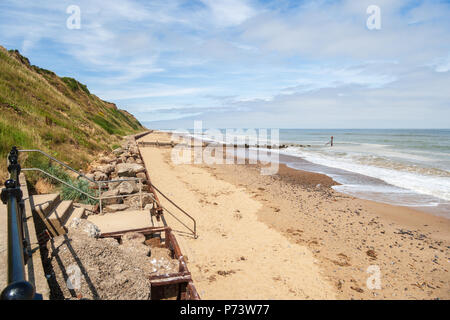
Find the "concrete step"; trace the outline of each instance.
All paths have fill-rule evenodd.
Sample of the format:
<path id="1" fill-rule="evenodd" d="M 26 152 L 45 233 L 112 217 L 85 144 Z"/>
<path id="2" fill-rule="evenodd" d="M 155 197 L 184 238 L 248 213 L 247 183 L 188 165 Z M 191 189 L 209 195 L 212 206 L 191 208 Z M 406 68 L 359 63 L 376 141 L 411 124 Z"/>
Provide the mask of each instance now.
<path id="1" fill-rule="evenodd" d="M 73 208 L 72 211 L 68 217 L 64 224 L 65 227 L 68 227 L 75 217 L 80 219 L 85 218 L 85 208 L 79 207 L 77 208 Z"/>
<path id="2" fill-rule="evenodd" d="M 65 200 L 67 201 L 62 201 L 47 215 L 46 219 L 51 226 L 52 226 L 53 230 L 49 230 L 55 235 L 60 235 L 65 233 L 64 224 L 70 215 L 73 209 L 73 200 Z"/>
<path id="3" fill-rule="evenodd" d="M 54 194 L 50 194 L 34 195 L 30 197 L 30 201 L 32 208 L 32 210 L 36 211 L 40 216 L 46 217 L 55 207 L 60 201 L 60 195 L 56 193 Z"/>
<path id="4" fill-rule="evenodd" d="M 95 224 L 100 229 L 101 233 L 120 231 L 125 230 L 142 228 L 147 227 L 153 227 L 155 226 L 153 222 L 149 211 L 139 210 L 130 210 L 126 211 L 123 211 L 101 215 L 92 215 L 88 216 L 87 220 Z"/>

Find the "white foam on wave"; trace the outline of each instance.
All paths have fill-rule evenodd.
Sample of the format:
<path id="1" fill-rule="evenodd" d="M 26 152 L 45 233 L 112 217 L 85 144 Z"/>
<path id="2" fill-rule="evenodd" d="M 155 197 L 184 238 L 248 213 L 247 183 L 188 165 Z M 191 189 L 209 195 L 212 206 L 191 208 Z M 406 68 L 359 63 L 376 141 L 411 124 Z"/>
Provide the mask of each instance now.
<path id="1" fill-rule="evenodd" d="M 382 180 L 391 185 L 410 190 L 418 193 L 432 196 L 449 201 L 450 201 L 450 178 L 442 176 L 438 176 L 422 175 L 415 172 L 411 172 L 379 167 L 371 165 L 356 163 L 353 155 L 347 155 L 343 157 L 333 157 L 333 155 L 329 155 L 302 150 L 299 148 L 288 148 L 284 153 L 295 156 L 300 156 L 306 160 L 317 164 L 349 171 L 357 173 Z"/>
<path id="2" fill-rule="evenodd" d="M 375 185 L 353 184 L 347 184 L 343 185 L 338 185 L 331 187 L 337 191 L 355 196 L 365 199 L 397 205 L 403 206 L 420 207 L 436 207 L 441 203 L 438 201 L 430 201 L 431 198 L 427 195 L 421 195 L 409 190 L 389 185 Z"/>
<path id="3" fill-rule="evenodd" d="M 273 152 L 278 152 L 293 156 L 301 157 L 310 162 L 317 164 L 340 169 L 379 179 L 389 184 L 399 188 L 389 188 L 389 186 L 359 185 L 353 185 L 345 184 L 341 186 L 335 188 L 346 193 L 371 193 L 379 195 L 383 193 L 392 195 L 392 199 L 395 195 L 406 194 L 411 191 L 415 193 L 431 196 L 448 201 L 450 201 L 450 178 L 445 176 L 437 176 L 421 174 L 416 171 L 399 170 L 399 168 L 381 167 L 374 162 L 368 161 L 360 161 L 363 157 L 367 158 L 381 156 L 386 159 L 393 158 L 399 158 L 418 161 L 429 161 L 433 159 L 423 155 L 412 154 L 398 150 L 389 149 L 387 145 L 382 144 L 364 143 L 345 142 L 345 143 L 335 145 L 332 149 L 328 149 L 328 153 L 323 152 L 323 146 L 315 145 L 311 148 L 291 147 L 281 150 L 271 149 L 266 151 Z M 223 143 L 225 142 L 203 135 L 188 134 L 187 136 L 208 142 L 214 142 Z M 437 203 L 428 203 L 428 205 L 434 206 Z M 239 137 L 239 133 L 233 136 L 233 138 Z M 427 205 L 425 202 L 419 205 Z M 248 141 L 252 145 L 252 141 Z"/>

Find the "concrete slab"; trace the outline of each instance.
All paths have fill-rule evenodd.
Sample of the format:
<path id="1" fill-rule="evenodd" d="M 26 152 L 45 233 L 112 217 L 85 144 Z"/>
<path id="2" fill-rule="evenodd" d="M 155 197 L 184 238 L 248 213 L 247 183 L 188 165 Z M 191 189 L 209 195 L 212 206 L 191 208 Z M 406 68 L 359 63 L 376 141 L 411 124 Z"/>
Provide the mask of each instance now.
<path id="1" fill-rule="evenodd" d="M 122 212 L 111 213 L 103 215 L 92 215 L 88 216 L 87 220 L 95 224 L 99 228 L 102 233 L 120 231 L 124 230 L 142 228 L 147 227 L 151 227 L 155 226 L 153 222 L 149 211 L 120 211 Z"/>
<path id="2" fill-rule="evenodd" d="M 35 195 L 31 196 L 32 200 L 32 208 L 39 213 L 40 213 L 44 216 L 47 216 L 54 207 L 56 204 L 60 202 L 60 195 L 56 193 L 57 194 L 51 194 Z"/>
<path id="3" fill-rule="evenodd" d="M 54 230 L 56 230 L 57 234 L 64 234 L 65 232 L 64 228 L 63 227 L 65 222 L 69 216 L 72 211 L 73 207 L 73 205 L 72 207 L 73 201 L 69 200 L 64 200 L 66 201 L 61 201 L 50 213 L 47 217 L 47 221 L 53 226 Z"/>
<path id="4" fill-rule="evenodd" d="M 81 219 L 85 217 L 85 208 L 79 207 L 78 208 L 74 208 L 71 213 L 67 220 L 64 224 L 66 227 L 70 225 L 70 224 L 74 218 L 78 218 Z"/>

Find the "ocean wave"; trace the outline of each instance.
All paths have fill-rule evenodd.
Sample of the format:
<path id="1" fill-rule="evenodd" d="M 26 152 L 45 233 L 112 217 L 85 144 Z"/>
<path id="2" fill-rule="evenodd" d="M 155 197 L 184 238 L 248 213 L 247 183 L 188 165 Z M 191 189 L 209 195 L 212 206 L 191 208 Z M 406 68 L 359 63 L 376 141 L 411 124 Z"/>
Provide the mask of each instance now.
<path id="1" fill-rule="evenodd" d="M 403 164 L 392 160 L 375 157 L 359 156 L 348 154 L 344 157 L 337 157 L 309 151 L 291 149 L 284 152 L 288 155 L 299 156 L 313 163 L 357 173 L 382 180 L 387 183 L 392 185 L 422 194 L 433 196 L 445 200 L 450 201 L 450 172 L 437 168 L 426 168 L 418 166 Z"/>
<path id="2" fill-rule="evenodd" d="M 450 163 L 441 157 L 442 153 L 435 156 L 433 152 L 426 153 L 418 150 L 404 150 L 399 148 L 395 149 L 392 145 L 384 144 L 382 140 L 377 143 L 347 141 L 337 142 L 333 148 L 325 147 L 323 141 L 312 139 L 305 139 L 300 142 L 286 142 L 277 144 L 286 148 L 280 149 L 274 149 L 270 151 L 302 158 L 310 162 L 328 167 L 336 168 L 364 175 L 373 178 L 379 179 L 397 188 L 390 190 L 386 187 L 357 185 L 361 192 L 391 195 L 391 199 L 395 195 L 400 196 L 403 190 L 415 193 L 415 197 L 419 200 L 420 194 L 430 196 L 445 200 L 450 202 L 450 171 L 448 170 Z M 189 136 L 208 142 L 224 143 L 225 142 L 205 135 L 196 135 L 190 134 Z M 249 144 L 251 150 L 258 145 L 258 141 L 254 139 L 246 139 L 244 143 Z M 336 188 L 343 190 L 355 190 L 355 186 L 345 185 Z M 246 137 L 238 133 L 231 138 L 241 140 Z M 427 205 L 424 201 L 417 200 L 423 205 Z M 436 205 L 430 202 L 428 205 Z"/>

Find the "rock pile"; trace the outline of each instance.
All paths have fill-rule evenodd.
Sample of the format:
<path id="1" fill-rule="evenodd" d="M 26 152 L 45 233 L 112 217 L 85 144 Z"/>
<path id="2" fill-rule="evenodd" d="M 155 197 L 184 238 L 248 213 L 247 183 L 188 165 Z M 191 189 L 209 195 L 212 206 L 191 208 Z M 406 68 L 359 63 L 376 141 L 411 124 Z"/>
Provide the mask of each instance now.
<path id="1" fill-rule="evenodd" d="M 126 137 L 120 148 L 114 149 L 111 153 L 103 154 L 97 162 L 91 164 L 90 169 L 86 176 L 95 181 L 100 181 L 104 182 L 103 187 L 107 189 L 102 193 L 103 197 L 112 197 L 122 195 L 123 197 L 104 200 L 105 212 L 121 211 L 129 209 L 141 209 L 141 198 L 139 195 L 140 190 L 144 190 L 145 186 L 148 182 L 143 161 L 140 155 L 138 147 L 134 139 L 131 135 L 130 137 Z M 153 204 L 153 198 L 147 193 L 143 193 L 142 198 L 142 208 L 149 204 Z M 133 178 L 137 178 L 142 180 L 128 181 L 119 181 Z M 91 183 L 92 188 L 98 188 L 97 184 Z"/>
<path id="2" fill-rule="evenodd" d="M 133 138 L 126 138 L 122 144 L 122 146 L 114 150 L 108 154 L 103 154 L 97 162 L 92 164 L 88 174 L 86 174 L 87 177 L 96 181 L 116 180 L 121 177 L 138 177 L 145 179 L 145 169 L 136 143 Z M 139 173 L 144 173 L 142 174 L 138 176 Z"/>
<path id="3" fill-rule="evenodd" d="M 97 227 L 84 219 L 70 224 L 67 234 L 56 237 L 47 243 L 48 254 L 45 261 L 47 277 L 52 288 L 52 299 L 80 299 L 135 300 L 150 299 L 151 284 L 149 278 L 154 275 L 171 274 L 179 271 L 179 261 L 172 258 L 170 250 L 159 246 L 151 246 L 142 234 L 133 232 L 127 233 L 122 237 L 122 244 L 112 238 L 98 238 L 96 233 Z"/>

